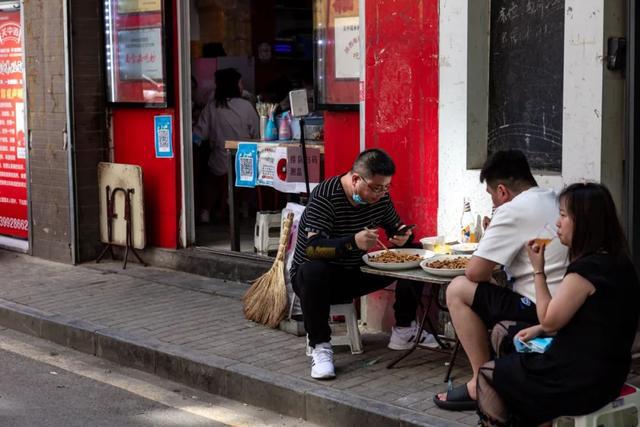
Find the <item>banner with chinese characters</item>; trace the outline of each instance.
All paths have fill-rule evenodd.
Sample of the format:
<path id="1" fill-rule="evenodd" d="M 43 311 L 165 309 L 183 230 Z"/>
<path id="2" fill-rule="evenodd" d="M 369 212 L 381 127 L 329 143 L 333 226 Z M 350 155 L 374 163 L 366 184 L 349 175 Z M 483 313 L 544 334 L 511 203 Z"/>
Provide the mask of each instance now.
<path id="1" fill-rule="evenodd" d="M 335 79 L 359 79 L 360 75 L 360 40 L 359 17 L 338 17 L 334 19 L 335 35 Z"/>
<path id="2" fill-rule="evenodd" d="M 162 10 L 161 0 L 120 0 L 118 3 L 118 13 L 122 14 L 135 13 L 158 12 Z"/>
<path id="3" fill-rule="evenodd" d="M 304 180 L 304 171 L 302 163 L 302 152 L 300 147 L 283 147 L 273 143 L 240 143 L 236 155 L 236 186 L 241 187 L 270 186 L 281 192 L 290 193 L 306 193 L 306 187 Z M 316 148 L 307 148 L 307 154 L 309 173 L 310 187 L 311 191 L 320 182 L 320 151 Z"/>
<path id="4" fill-rule="evenodd" d="M 25 110 L 23 89 L 24 77 L 24 70 L 22 56 L 22 37 L 20 11 L 0 11 L 0 234 L 26 239 L 28 235 L 28 214 L 26 164 L 26 151 L 24 122 Z"/>

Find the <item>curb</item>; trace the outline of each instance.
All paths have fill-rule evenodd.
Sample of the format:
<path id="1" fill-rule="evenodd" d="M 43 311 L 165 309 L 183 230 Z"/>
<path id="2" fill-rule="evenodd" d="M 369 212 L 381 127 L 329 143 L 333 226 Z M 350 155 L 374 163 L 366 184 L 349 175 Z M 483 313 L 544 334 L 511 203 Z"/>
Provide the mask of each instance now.
<path id="1" fill-rule="evenodd" d="M 75 320 L 63 315 L 47 313 L 31 307 L 0 299 L 0 325 L 130 367 L 151 373 L 214 394 L 274 411 L 288 416 L 300 418 L 322 425 L 349 426 L 363 425 L 390 426 L 460 426 L 461 424 L 392 405 L 356 396 L 350 393 L 323 387 L 295 378 L 286 378 L 261 368 L 219 356 L 189 352 L 178 346 L 147 338 L 142 338 L 106 328 L 86 321 Z"/>

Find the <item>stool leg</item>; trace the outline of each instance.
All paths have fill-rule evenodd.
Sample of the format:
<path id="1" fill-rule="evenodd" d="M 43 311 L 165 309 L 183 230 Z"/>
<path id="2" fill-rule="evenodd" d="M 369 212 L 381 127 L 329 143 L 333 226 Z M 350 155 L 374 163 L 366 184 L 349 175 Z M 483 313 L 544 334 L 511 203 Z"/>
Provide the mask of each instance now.
<path id="1" fill-rule="evenodd" d="M 345 319 L 346 322 L 347 332 L 349 336 L 350 347 L 352 354 L 359 354 L 363 353 L 363 351 L 360 333 L 358 327 L 356 315 L 355 308 L 352 307 L 352 309 Z"/>
<path id="2" fill-rule="evenodd" d="M 309 358 L 312 354 L 312 350 L 309 344 L 308 333 L 306 336 L 306 346 L 305 350 L 306 356 L 309 356 Z"/>

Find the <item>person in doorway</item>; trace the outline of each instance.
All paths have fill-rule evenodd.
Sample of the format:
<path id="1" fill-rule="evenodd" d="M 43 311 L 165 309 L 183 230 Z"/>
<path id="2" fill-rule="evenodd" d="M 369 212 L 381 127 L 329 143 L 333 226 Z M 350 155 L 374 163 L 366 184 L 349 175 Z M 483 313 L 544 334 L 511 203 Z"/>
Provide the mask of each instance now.
<path id="1" fill-rule="evenodd" d="M 490 426 L 551 424 L 552 419 L 562 415 L 583 415 L 597 410 L 618 397 L 629 372 L 631 357 L 631 349 L 638 323 L 639 314 L 640 284 L 626 247 L 625 238 L 616 213 L 615 205 L 607 188 L 600 184 L 587 183 L 570 185 L 560 195 L 560 214 L 557 224 L 559 241 L 569 248 L 570 265 L 554 296 L 550 292 L 546 275 L 546 246 L 534 239 L 527 242 L 527 252 L 534 272 L 537 318 L 540 323 L 518 332 L 517 339 L 525 342 L 542 335 L 555 335 L 545 353 L 514 353 L 483 365 L 480 369 L 477 390 L 481 424 Z"/>
<path id="2" fill-rule="evenodd" d="M 383 228 L 391 243 L 399 247 L 410 245 L 412 238 L 411 230 L 403 225 L 388 194 L 395 166 L 389 155 L 380 149 L 371 149 L 360 153 L 349 172 L 329 179 L 319 184 L 313 191 L 300 221 L 292 266 L 290 270 L 291 281 L 295 292 L 300 299 L 305 327 L 312 350 L 312 359 L 311 377 L 317 379 L 330 379 L 335 377 L 332 348 L 330 342 L 331 331 L 328 322 L 331 304 L 350 302 L 355 298 L 383 288 L 391 284 L 393 279 L 361 273 L 362 255 L 378 244 L 379 237 L 378 228 Z M 394 306 L 397 327 L 393 327 L 389 348 L 399 350 L 410 348 L 418 332 L 415 317 L 422 285 L 398 280 L 395 292 L 396 300 Z M 434 347 L 438 344 L 432 335 L 423 333 L 419 345 Z"/>
<path id="3" fill-rule="evenodd" d="M 214 96 L 206 105 L 193 129 L 193 137 L 194 143 L 199 144 L 205 140 L 209 141 L 210 151 L 208 163 L 209 172 L 206 181 L 206 185 L 202 192 L 203 200 L 199 218 L 202 223 L 209 222 L 211 209 L 215 212 L 225 212 L 228 174 L 227 165 L 227 153 L 224 146 L 226 140 L 242 140 L 258 138 L 259 134 L 259 118 L 256 111 L 249 101 L 242 98 L 243 88 L 240 74 L 236 69 L 228 68 L 216 71 L 215 75 L 216 87 Z"/>
<path id="4" fill-rule="evenodd" d="M 557 216 L 558 202 L 554 191 L 538 187 L 524 154 L 519 150 L 497 151 L 487 160 L 480 173 L 480 183 L 486 182 L 486 191 L 490 194 L 495 210 L 492 219 L 468 264 L 464 275 L 454 279 L 447 288 L 446 298 L 454 328 L 471 364 L 473 375 L 469 382 L 434 396 L 434 402 L 439 407 L 450 410 L 473 410 L 476 406 L 476 381 L 480 367 L 490 360 L 488 329 L 494 328 L 497 323 L 506 320 L 514 323 L 509 332 L 514 335 L 519 329 L 537 323 L 533 268 L 529 262 L 525 244 L 530 238 L 538 235 L 550 224 L 554 224 Z M 547 268 L 546 272 L 551 293 L 555 293 L 565 271 L 568 261 L 566 248 L 554 239 L 547 248 Z M 512 289 L 491 284 L 494 268 L 501 264 L 514 285 Z"/>

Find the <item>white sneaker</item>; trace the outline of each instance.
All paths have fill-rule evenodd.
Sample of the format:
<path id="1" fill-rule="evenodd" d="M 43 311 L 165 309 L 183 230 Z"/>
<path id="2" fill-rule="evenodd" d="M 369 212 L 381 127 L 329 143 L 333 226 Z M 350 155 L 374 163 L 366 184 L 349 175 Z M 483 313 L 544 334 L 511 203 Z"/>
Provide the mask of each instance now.
<path id="1" fill-rule="evenodd" d="M 202 209 L 200 212 L 199 219 L 201 223 L 209 223 L 210 221 L 210 214 L 208 210 Z"/>
<path id="2" fill-rule="evenodd" d="M 331 379 L 335 378 L 335 373 L 333 361 L 333 351 L 330 343 L 318 343 L 313 349 L 311 354 L 312 360 L 311 377 L 315 379 Z"/>
<path id="3" fill-rule="evenodd" d="M 410 327 L 393 327 L 391 337 L 387 348 L 394 350 L 406 350 L 411 348 L 418 333 L 418 327 L 415 321 L 413 321 Z M 434 336 L 426 331 L 423 331 L 418 345 L 422 347 L 435 348 L 439 346 Z"/>

